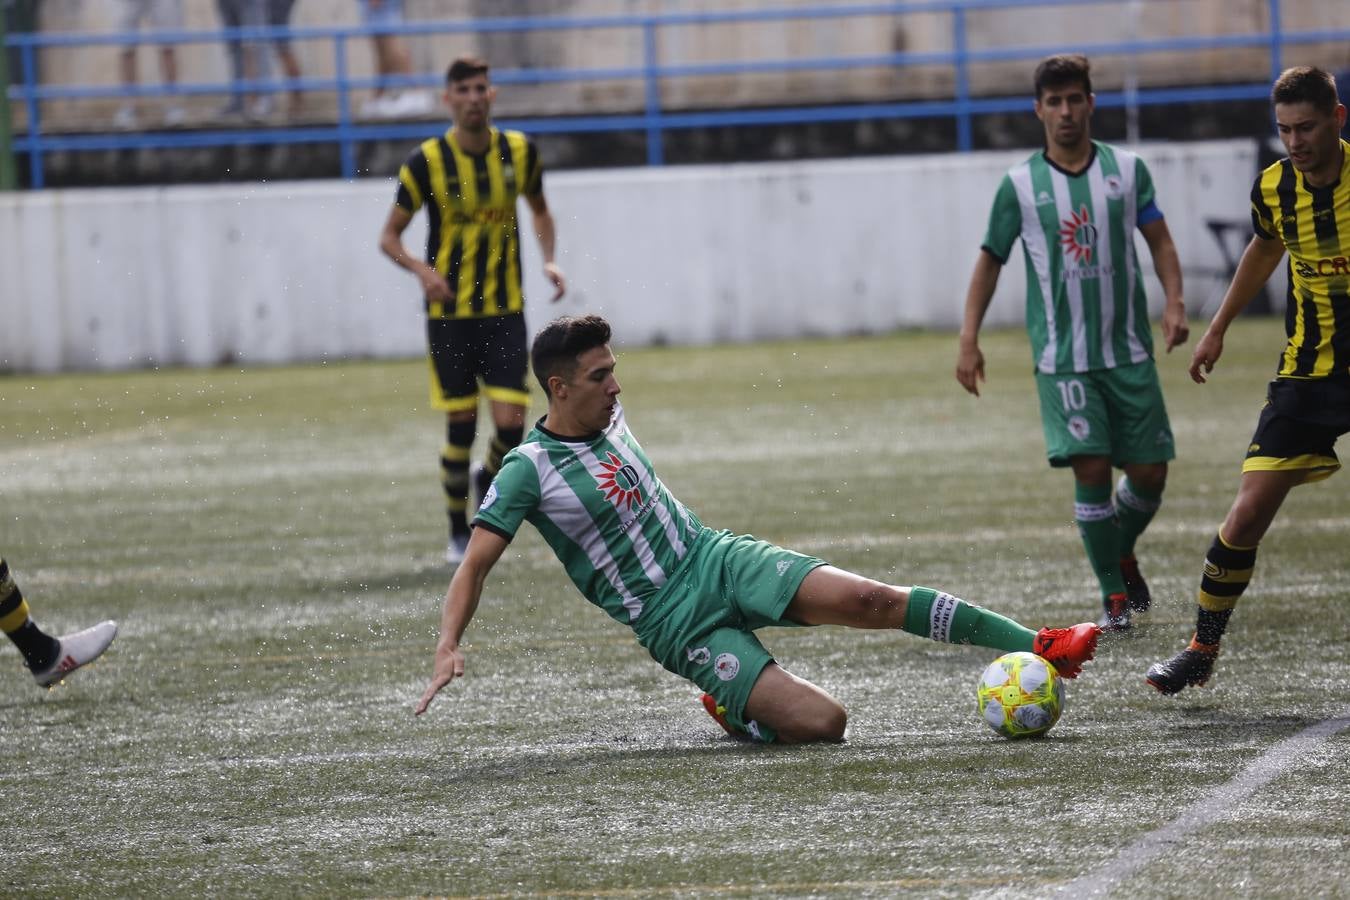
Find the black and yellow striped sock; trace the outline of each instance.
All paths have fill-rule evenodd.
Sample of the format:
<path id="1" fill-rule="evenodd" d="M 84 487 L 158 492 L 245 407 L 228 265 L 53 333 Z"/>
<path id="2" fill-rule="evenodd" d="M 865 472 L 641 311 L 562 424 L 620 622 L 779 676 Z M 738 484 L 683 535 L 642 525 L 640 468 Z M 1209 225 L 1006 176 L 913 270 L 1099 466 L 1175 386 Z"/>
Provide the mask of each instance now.
<path id="1" fill-rule="evenodd" d="M 43 632 L 31 619 L 29 608 L 13 578 L 7 563 L 0 557 L 0 627 L 21 652 L 29 669 L 34 671 L 47 667 L 60 651 L 59 641 Z"/>
<path id="2" fill-rule="evenodd" d="M 1195 640 L 1202 645 L 1218 645 L 1233 610 L 1251 580 L 1258 547 L 1236 547 L 1226 543 L 1221 533 L 1216 535 L 1206 557 L 1198 597 L 1198 608 Z"/>
<path id="3" fill-rule="evenodd" d="M 488 452 L 484 461 L 484 469 L 489 477 L 495 477 L 499 471 L 505 454 L 520 443 L 524 435 L 524 427 L 504 428 L 498 427 L 489 445 Z"/>
<path id="4" fill-rule="evenodd" d="M 447 427 L 447 442 L 442 446 L 440 455 L 441 477 L 450 523 L 451 536 L 468 533 L 467 513 L 469 482 L 470 455 L 476 431 L 476 421 L 463 422 L 450 422 Z"/>

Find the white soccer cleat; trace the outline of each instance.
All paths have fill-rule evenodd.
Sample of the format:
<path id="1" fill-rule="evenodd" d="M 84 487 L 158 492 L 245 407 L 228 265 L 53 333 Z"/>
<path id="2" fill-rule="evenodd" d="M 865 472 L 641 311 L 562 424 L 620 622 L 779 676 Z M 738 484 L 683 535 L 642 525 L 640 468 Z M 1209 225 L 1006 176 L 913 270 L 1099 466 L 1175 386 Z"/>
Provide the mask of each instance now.
<path id="1" fill-rule="evenodd" d="M 463 535 L 454 535 L 450 540 L 447 546 L 445 558 L 447 563 L 453 565 L 457 565 L 464 559 L 469 540 L 469 535 L 465 534 Z"/>
<path id="2" fill-rule="evenodd" d="M 59 638 L 60 649 L 57 657 L 47 668 L 31 673 L 40 687 L 50 687 L 62 681 L 66 676 L 101 656 L 115 638 L 118 629 L 116 623 L 109 620 L 75 633 Z"/>

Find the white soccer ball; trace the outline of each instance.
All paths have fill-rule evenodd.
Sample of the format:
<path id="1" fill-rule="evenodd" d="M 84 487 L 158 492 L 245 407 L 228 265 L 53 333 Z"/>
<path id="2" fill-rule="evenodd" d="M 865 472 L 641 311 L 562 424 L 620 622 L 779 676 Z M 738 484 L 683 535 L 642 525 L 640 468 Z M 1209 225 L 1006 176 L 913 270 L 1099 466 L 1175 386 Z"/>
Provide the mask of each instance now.
<path id="1" fill-rule="evenodd" d="M 1063 681 L 1051 663 L 1029 652 L 1012 652 L 999 657 L 984 670 L 977 688 L 978 709 L 985 722 L 997 733 L 1009 739 L 1043 735 L 1057 722 L 1064 708 Z"/>

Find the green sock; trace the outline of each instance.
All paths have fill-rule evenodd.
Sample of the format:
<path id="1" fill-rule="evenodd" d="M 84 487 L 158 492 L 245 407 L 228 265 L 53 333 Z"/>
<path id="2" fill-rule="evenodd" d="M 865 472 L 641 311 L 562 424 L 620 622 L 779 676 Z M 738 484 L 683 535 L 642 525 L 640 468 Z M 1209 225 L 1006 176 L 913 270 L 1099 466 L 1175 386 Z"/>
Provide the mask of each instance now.
<path id="1" fill-rule="evenodd" d="M 1128 476 L 1123 475 L 1117 484 L 1115 502 L 1116 516 L 1120 532 L 1120 551 L 1122 557 L 1128 557 L 1133 555 L 1137 538 L 1144 531 L 1159 508 L 1161 501 L 1161 491 L 1155 493 L 1142 489 L 1131 481 Z"/>
<path id="2" fill-rule="evenodd" d="M 1006 651 L 1031 651 L 1036 633 L 1006 617 L 967 602 L 941 591 L 926 587 L 914 586 L 910 592 L 904 630 L 912 634 L 942 642 L 977 645 Z"/>
<path id="3" fill-rule="evenodd" d="M 1075 482 L 1075 516 L 1089 561 L 1099 581 L 1103 598 L 1116 594 L 1124 594 L 1126 590 L 1119 565 L 1122 554 L 1121 530 L 1116 520 L 1115 508 L 1112 503 L 1110 485 L 1090 486 Z"/>

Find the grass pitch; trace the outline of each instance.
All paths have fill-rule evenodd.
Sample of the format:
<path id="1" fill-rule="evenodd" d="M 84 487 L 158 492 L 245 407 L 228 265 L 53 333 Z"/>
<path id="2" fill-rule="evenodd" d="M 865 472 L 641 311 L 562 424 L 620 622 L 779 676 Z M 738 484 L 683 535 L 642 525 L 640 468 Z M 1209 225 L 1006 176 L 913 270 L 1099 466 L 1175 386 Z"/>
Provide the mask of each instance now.
<path id="1" fill-rule="evenodd" d="M 1350 705 L 1347 475 L 1296 491 L 1261 549 L 1255 582 L 1237 611 L 1212 686 L 1163 699 L 1144 686 L 1143 670 L 1189 636 L 1201 559 L 1235 491 L 1239 464 L 1281 341 L 1278 321 L 1239 322 L 1210 385 L 1189 384 L 1186 349 L 1159 361 L 1179 446 L 1163 508 L 1139 547 L 1156 608 L 1134 634 L 1104 641 L 1097 661 L 1067 687 L 1067 713 L 1045 740 L 1012 743 L 995 737 L 975 714 L 974 684 L 993 651 L 835 628 L 765 630 L 763 638 L 785 666 L 833 691 L 852 712 L 846 744 L 792 748 L 747 746 L 724 739 L 696 703 L 697 690 L 654 664 L 627 631 L 581 600 L 532 529 L 525 528 L 492 576 L 468 639 L 468 672 L 418 721 L 410 713 L 429 672 L 446 576 L 436 457 L 442 424 L 425 406 L 424 362 L 0 379 L 0 542 L 40 623 L 60 632 L 115 617 L 123 631 L 105 659 L 50 693 L 35 689 L 10 645 L 0 646 L 0 771 L 6 856 L 0 893 L 18 896 L 921 896 L 1042 895 L 1096 870 L 1216 792 L 1278 743 Z M 990 380 L 978 401 L 954 383 L 955 337 L 925 334 L 738 347 L 620 351 L 619 373 L 630 421 L 671 489 L 709 524 L 752 533 L 879 578 L 938 586 L 1037 626 L 1096 618 L 1095 586 L 1073 524 L 1070 476 L 1046 468 L 1024 335 L 1012 331 L 984 337 Z M 1347 895 L 1350 731 L 1341 731 L 1128 874 L 1118 896 Z"/>

